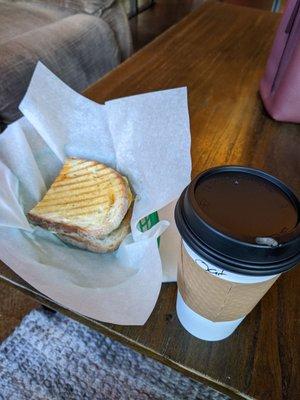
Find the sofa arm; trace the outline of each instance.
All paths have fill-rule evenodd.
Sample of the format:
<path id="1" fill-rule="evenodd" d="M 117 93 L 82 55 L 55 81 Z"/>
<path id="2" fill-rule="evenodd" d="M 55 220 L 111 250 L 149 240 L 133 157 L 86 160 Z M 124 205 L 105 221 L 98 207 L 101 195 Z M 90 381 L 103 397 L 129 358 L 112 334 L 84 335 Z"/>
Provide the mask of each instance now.
<path id="1" fill-rule="evenodd" d="M 44 0 L 49 4 L 67 8 L 75 12 L 82 12 L 94 15 L 95 16 L 103 18 L 110 26 L 114 33 L 121 50 L 121 57 L 123 61 L 133 53 L 132 39 L 127 15 L 123 6 L 120 0 Z M 41 1 L 39 0 L 29 0 L 32 1 Z"/>
<path id="2" fill-rule="evenodd" d="M 0 45 L 0 77 L 0 121 L 2 125 L 12 122 L 21 116 L 18 106 L 25 93 L 36 64 L 38 60 L 42 61 L 45 65 L 76 91 L 81 91 L 119 64 L 120 60 L 120 51 L 113 32 L 106 22 L 99 18 L 84 14 L 76 14 L 16 37 Z"/>
<path id="3" fill-rule="evenodd" d="M 103 11 L 112 6 L 112 4 L 117 0 L 24 0 L 22 1 L 33 3 L 42 3 L 43 5 L 48 4 L 49 6 L 60 7 L 71 10 L 72 12 L 93 14 L 97 13 L 98 15 Z M 19 0 L 12 0 L 15 1 L 21 1 Z"/>
<path id="4" fill-rule="evenodd" d="M 101 12 L 101 18 L 108 23 L 108 24 L 113 31 L 120 48 L 122 61 L 132 55 L 133 51 L 132 37 L 130 29 L 127 15 L 121 3 L 117 1 L 112 4 L 112 5 Z"/>
<path id="5" fill-rule="evenodd" d="M 110 26 L 114 33 L 120 48 L 122 61 L 127 58 L 133 53 L 132 39 L 127 15 L 123 6 L 120 0 L 22 0 L 32 3 L 43 3 L 43 5 L 48 4 L 48 5 L 67 9 L 74 13 L 85 13 L 103 18 Z"/>

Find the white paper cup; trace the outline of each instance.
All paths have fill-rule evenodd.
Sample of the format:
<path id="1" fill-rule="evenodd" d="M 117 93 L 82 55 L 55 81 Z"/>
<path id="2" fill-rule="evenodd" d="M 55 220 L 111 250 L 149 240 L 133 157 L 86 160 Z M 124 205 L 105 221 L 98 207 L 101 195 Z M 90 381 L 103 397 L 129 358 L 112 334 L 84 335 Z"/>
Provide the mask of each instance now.
<path id="1" fill-rule="evenodd" d="M 176 308 L 179 320 L 185 329 L 194 336 L 200 339 L 210 341 L 216 341 L 224 339 L 232 334 L 245 317 L 245 315 L 235 320 L 227 321 L 215 322 L 203 316 L 196 312 L 185 303 L 178 289 Z M 280 274 L 271 276 L 261 277 L 250 276 L 234 274 L 223 270 L 200 257 L 184 242 L 183 243 L 184 249 L 194 262 L 200 269 L 208 274 L 212 274 L 217 279 L 235 283 L 248 284 L 252 284 L 271 281 L 270 284 L 272 285 L 276 279 L 280 276 Z M 257 298 L 257 302 L 261 299 Z"/>
<path id="2" fill-rule="evenodd" d="M 177 313 L 180 321 L 186 330 L 198 338 L 206 340 L 220 340 L 229 336 L 260 300 L 282 273 L 292 268 L 300 262 L 300 202 L 291 190 L 276 178 L 260 170 L 238 166 L 224 166 L 210 169 L 197 176 L 182 193 L 175 207 L 175 221 L 183 241 L 181 261 L 178 266 L 178 280 Z"/>
<path id="3" fill-rule="evenodd" d="M 234 321 L 218 322 L 214 322 L 207 319 L 203 317 L 195 312 L 185 304 L 178 290 L 177 295 L 176 309 L 178 318 L 183 327 L 191 334 L 199 339 L 207 341 L 218 341 L 230 336 L 242 321 L 244 317 Z"/>

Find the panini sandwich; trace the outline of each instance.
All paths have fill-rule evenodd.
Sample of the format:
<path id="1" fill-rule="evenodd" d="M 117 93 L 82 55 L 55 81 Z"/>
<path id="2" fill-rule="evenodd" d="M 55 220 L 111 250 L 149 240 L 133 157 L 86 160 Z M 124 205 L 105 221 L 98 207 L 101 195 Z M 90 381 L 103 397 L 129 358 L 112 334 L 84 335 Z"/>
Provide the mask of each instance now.
<path id="1" fill-rule="evenodd" d="M 44 197 L 28 214 L 28 218 L 31 223 L 42 227 L 55 233 L 65 242 L 81 248 L 96 252 L 106 252 L 116 250 L 124 238 L 129 232 L 132 208 L 131 206 L 133 198 L 127 179 L 111 168 L 98 162 L 74 158 L 68 158 L 59 174 Z"/>

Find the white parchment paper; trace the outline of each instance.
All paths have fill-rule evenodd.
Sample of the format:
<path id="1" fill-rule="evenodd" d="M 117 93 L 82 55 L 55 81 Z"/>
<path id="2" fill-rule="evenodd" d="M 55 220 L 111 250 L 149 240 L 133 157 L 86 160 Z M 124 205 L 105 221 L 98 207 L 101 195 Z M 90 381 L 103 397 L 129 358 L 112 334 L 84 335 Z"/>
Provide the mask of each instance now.
<path id="1" fill-rule="evenodd" d="M 175 201 L 190 180 L 191 167 L 190 150 L 190 131 L 186 87 L 143 94 L 110 101 L 103 105 L 96 104 L 70 89 L 42 64 L 38 63 L 26 95 L 20 106 L 24 117 L 7 128 L 0 138 L 0 258 L 19 275 L 34 287 L 60 304 L 81 314 L 98 320 L 117 324 L 138 325 L 144 324 L 153 310 L 163 281 L 176 280 L 176 267 L 179 248 L 179 237 L 174 224 L 173 213 Z M 43 196 L 59 172 L 66 156 L 82 157 L 106 163 L 128 177 L 136 195 L 131 225 L 132 231 L 115 253 L 99 255 L 69 246 L 60 241 L 54 234 L 29 225 L 26 214 Z M 159 209 L 160 222 L 147 232 L 141 233 L 137 228 L 138 220 Z M 161 244 L 158 250 L 157 237 L 161 235 Z"/>

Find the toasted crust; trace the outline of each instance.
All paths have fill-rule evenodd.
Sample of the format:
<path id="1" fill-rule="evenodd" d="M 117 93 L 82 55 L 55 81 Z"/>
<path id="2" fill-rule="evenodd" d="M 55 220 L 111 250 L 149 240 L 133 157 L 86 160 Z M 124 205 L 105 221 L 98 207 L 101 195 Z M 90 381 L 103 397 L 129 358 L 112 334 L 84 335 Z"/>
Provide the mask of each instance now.
<path id="1" fill-rule="evenodd" d="M 105 237 L 101 239 L 97 239 L 91 236 L 85 236 L 74 234 L 58 234 L 58 236 L 63 242 L 67 243 L 79 248 L 91 251 L 97 253 L 101 253 L 112 252 L 116 250 L 124 239 L 130 232 L 130 223 L 132 212 L 132 206 L 129 211 L 128 211 L 119 228 L 118 228 Z"/>
<path id="2" fill-rule="evenodd" d="M 120 224 L 127 212 L 132 200 L 132 196 L 127 179 L 123 177 L 114 170 L 102 164 L 95 161 L 90 161 L 73 158 L 68 158 L 65 163 L 61 171 L 42 200 L 28 214 L 28 218 L 31 223 L 52 231 L 58 234 L 62 234 L 89 235 L 95 238 L 102 238 L 118 228 Z"/>

